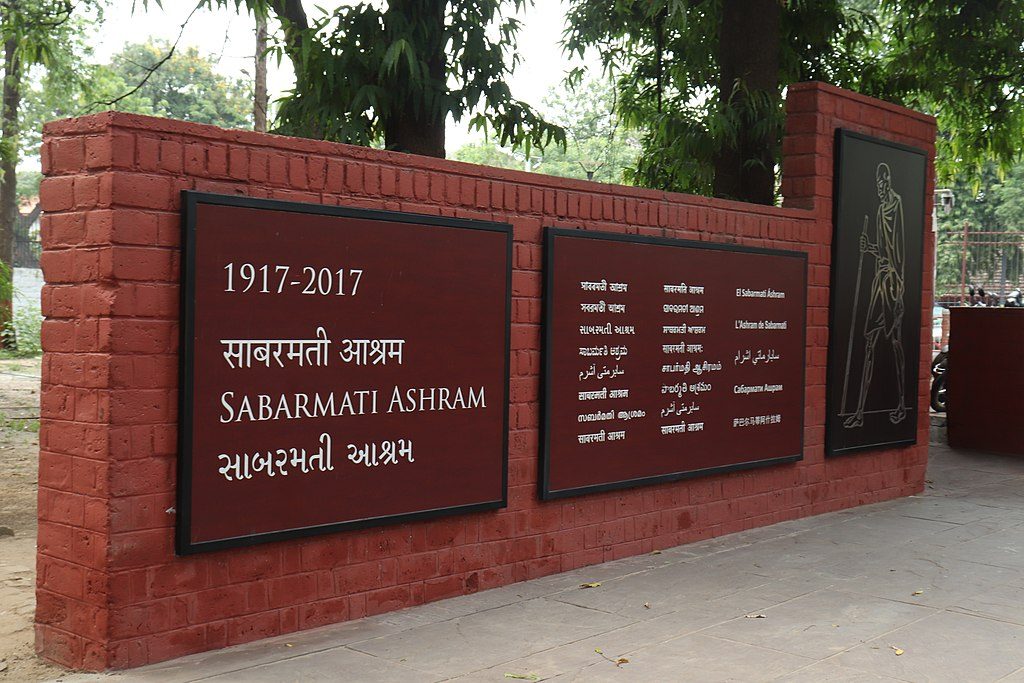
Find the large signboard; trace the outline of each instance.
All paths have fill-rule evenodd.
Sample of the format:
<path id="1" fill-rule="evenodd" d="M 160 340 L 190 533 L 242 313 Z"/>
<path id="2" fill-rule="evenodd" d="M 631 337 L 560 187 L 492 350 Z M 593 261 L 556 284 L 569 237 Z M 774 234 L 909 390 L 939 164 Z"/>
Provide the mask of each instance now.
<path id="1" fill-rule="evenodd" d="M 542 497 L 554 498 L 801 459 L 803 447 L 806 283 L 805 253 L 549 228 L 547 235 L 546 327 Z"/>
<path id="2" fill-rule="evenodd" d="M 914 443 L 917 431 L 918 375 L 921 334 L 920 326 L 927 156 L 923 151 L 839 129 L 836 141 L 835 195 L 826 422 L 826 454 L 833 455 Z"/>
<path id="3" fill-rule="evenodd" d="M 185 192 L 184 197 L 184 270 L 178 526 L 177 551 L 188 553 L 416 518 L 505 506 L 506 490 L 511 233 L 509 225 Z"/>

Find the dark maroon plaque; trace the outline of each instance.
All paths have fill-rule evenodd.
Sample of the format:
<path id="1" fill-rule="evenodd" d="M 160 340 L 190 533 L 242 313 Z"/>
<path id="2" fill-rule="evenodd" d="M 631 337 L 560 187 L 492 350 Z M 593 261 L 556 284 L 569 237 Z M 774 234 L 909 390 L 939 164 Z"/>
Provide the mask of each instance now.
<path id="1" fill-rule="evenodd" d="M 543 498 L 554 498 L 802 459 L 803 444 L 806 281 L 805 253 L 549 228 L 546 249 L 545 406 L 541 488 Z"/>
<path id="2" fill-rule="evenodd" d="M 511 228 L 503 224 L 186 192 L 183 197 L 185 258 L 183 310 L 178 552 L 188 553 L 429 516 L 504 507 L 506 494 Z"/>

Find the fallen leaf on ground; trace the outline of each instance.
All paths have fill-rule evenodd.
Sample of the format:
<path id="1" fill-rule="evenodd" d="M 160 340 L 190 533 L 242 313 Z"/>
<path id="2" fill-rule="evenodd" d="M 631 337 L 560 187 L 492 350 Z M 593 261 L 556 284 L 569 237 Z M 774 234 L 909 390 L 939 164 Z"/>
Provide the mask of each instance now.
<path id="1" fill-rule="evenodd" d="M 759 613 L 755 614 L 749 614 L 745 615 L 745 618 L 752 619 L 762 619 L 767 618 L 767 615 L 766 615 L 762 613 Z"/>
<path id="2" fill-rule="evenodd" d="M 913 596 L 917 596 L 922 595 L 924 591 L 922 590 L 917 590 L 912 593 Z"/>
<path id="3" fill-rule="evenodd" d="M 601 656 L 604 659 L 614 664 L 618 667 L 620 667 L 624 664 L 630 663 L 628 659 L 624 657 L 619 657 L 614 659 L 606 655 L 601 648 L 595 648 L 594 652 Z"/>
<path id="4" fill-rule="evenodd" d="M 662 554 L 662 551 L 660 550 L 655 550 L 650 554 L 654 555 L 658 555 Z"/>
<path id="5" fill-rule="evenodd" d="M 643 606 L 644 606 L 645 609 L 650 609 L 650 604 L 649 602 L 645 602 Z"/>
<path id="6" fill-rule="evenodd" d="M 539 681 L 540 677 L 536 674 L 531 673 L 525 674 L 512 673 L 506 672 L 503 677 L 510 679 L 522 680 Z"/>
<path id="7" fill-rule="evenodd" d="M 588 582 L 580 584 L 579 588 L 582 589 L 595 588 L 601 586 L 601 582 Z"/>
<path id="8" fill-rule="evenodd" d="M 904 654 L 904 650 L 895 646 L 896 645 L 890 645 L 890 647 L 894 652 L 896 656 L 900 656 Z"/>

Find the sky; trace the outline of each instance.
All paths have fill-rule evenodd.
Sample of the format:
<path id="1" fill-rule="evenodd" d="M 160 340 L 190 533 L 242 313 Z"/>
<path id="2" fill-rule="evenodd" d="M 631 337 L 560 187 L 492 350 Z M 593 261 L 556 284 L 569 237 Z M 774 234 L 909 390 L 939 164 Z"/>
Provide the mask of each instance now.
<path id="1" fill-rule="evenodd" d="M 567 3 L 563 0 L 535 0 L 533 7 L 520 14 L 523 23 L 516 50 L 522 59 L 509 82 L 514 96 L 532 105 L 538 105 L 551 88 L 559 86 L 568 70 L 580 62 L 569 62 L 560 46 Z M 143 42 L 148 36 L 174 41 L 183 22 L 195 6 L 194 0 L 164 0 L 162 9 L 152 0 L 144 10 L 142 0 L 113 0 L 106 12 L 103 27 L 93 44 L 97 61 L 106 61 L 127 42 Z M 199 10 L 185 26 L 180 45 L 194 45 L 202 52 L 220 56 L 218 70 L 227 75 L 245 77 L 253 72 L 254 36 L 255 23 L 247 14 L 226 10 Z M 293 72 L 285 58 L 279 68 L 272 58 L 268 67 L 268 88 L 271 100 L 292 86 Z M 480 134 L 468 131 L 465 125 L 449 121 L 447 129 L 447 146 L 449 154 L 464 144 L 480 138 Z M 332 9 L 342 4 L 354 4 L 327 0 L 315 2 L 302 1 L 310 18 L 319 15 L 316 6 Z M 275 29 L 275 22 L 271 19 L 270 28 Z"/>

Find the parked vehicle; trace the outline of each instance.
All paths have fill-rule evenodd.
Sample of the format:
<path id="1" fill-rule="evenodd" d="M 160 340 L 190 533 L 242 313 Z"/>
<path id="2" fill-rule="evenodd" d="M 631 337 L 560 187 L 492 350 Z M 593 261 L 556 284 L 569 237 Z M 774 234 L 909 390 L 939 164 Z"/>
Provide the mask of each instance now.
<path id="1" fill-rule="evenodd" d="M 932 311 L 932 335 L 933 341 L 932 348 L 933 352 L 941 349 L 942 329 L 943 318 L 945 307 L 934 305 Z"/>
<path id="2" fill-rule="evenodd" d="M 930 398 L 930 404 L 933 411 L 940 412 L 946 412 L 947 400 L 946 396 L 947 392 L 947 366 L 948 350 L 942 350 L 932 361 L 931 368 L 932 380 Z"/>

